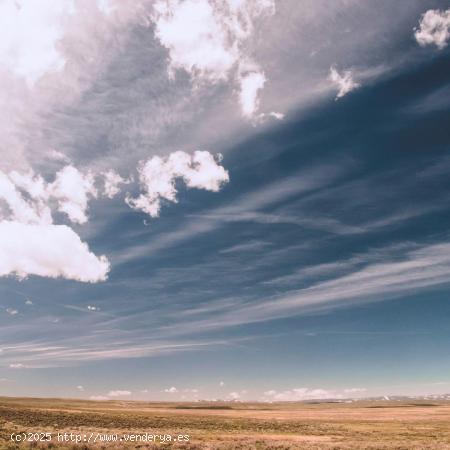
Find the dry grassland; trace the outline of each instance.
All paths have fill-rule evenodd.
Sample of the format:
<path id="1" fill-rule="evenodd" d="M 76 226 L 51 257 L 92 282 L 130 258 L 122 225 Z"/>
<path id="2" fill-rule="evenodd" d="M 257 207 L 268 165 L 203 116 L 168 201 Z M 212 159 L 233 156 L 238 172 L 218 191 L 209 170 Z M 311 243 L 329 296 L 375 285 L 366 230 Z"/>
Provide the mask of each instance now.
<path id="1" fill-rule="evenodd" d="M 450 449 L 450 402 L 438 401 L 389 401 L 309 404 L 303 403 L 260 404 L 216 403 L 194 403 L 186 404 L 130 402 L 119 401 L 97 402 L 76 400 L 0 398 L 0 449 L 34 448 L 83 449 L 116 449 L 120 448 L 206 450 L 247 450 L 252 449 L 293 450 L 401 449 Z M 76 433 L 80 435 L 135 434 L 152 434 L 189 435 L 189 442 L 163 443 L 127 442 L 103 443 L 57 443 L 57 432 Z M 14 444 L 10 439 L 11 433 L 48 432 L 53 433 L 51 442 Z"/>

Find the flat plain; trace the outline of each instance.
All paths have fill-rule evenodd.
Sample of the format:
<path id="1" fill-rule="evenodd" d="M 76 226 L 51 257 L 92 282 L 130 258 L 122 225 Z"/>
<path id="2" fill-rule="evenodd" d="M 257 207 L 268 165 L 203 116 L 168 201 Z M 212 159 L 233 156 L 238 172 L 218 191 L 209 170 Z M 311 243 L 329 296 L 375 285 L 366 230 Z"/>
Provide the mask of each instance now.
<path id="1" fill-rule="evenodd" d="M 87 401 L 77 400 L 1 397 L 0 402 L 0 449 L 36 448 L 75 449 L 114 449 L 118 448 L 208 450 L 231 450 L 266 449 L 275 450 L 402 449 L 450 449 L 450 401 L 413 400 L 409 401 L 356 401 L 349 403 L 218 403 L 199 402 L 193 403 L 163 403 L 120 401 Z M 10 439 L 12 433 L 47 433 L 51 433 L 51 441 L 15 443 Z M 176 442 L 146 442 L 141 439 L 152 435 L 189 436 L 189 443 L 184 438 Z M 91 442 L 58 442 L 57 433 L 71 433 L 83 437 L 90 438 Z M 138 436 L 135 442 L 124 441 L 124 436 Z M 105 442 L 112 435 L 121 440 Z M 92 441 L 97 436 L 97 443 Z"/>

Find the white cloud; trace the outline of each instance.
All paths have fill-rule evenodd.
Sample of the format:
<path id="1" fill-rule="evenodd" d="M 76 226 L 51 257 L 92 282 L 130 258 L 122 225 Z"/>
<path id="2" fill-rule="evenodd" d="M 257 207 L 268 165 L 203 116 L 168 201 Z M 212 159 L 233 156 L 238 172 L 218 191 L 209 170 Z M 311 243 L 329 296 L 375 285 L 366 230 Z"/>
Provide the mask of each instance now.
<path id="1" fill-rule="evenodd" d="M 271 390 L 264 392 L 263 401 L 300 401 L 315 400 L 338 399 L 343 399 L 350 395 L 361 394 L 367 391 L 365 388 L 348 388 L 341 390 L 331 390 L 318 388 L 314 389 L 304 388 L 296 388 L 288 390 L 280 391 L 275 390 Z"/>
<path id="2" fill-rule="evenodd" d="M 90 174 L 83 174 L 73 166 L 70 165 L 65 167 L 56 174 L 55 181 L 49 187 L 49 191 L 53 197 L 58 200 L 58 209 L 66 214 L 72 222 L 83 224 L 87 221 L 87 210 L 89 197 L 97 197 L 97 191 L 94 185 L 94 177 Z"/>
<path id="3" fill-rule="evenodd" d="M 109 262 L 105 256 L 98 257 L 89 251 L 87 244 L 83 243 L 77 234 L 69 227 L 64 225 L 42 224 L 25 224 L 14 221 L 1 221 L 0 226 L 0 276 L 14 274 L 21 278 L 32 275 L 55 278 L 60 277 L 86 282 L 94 282 L 105 280 L 109 269 Z"/>
<path id="4" fill-rule="evenodd" d="M 446 47 L 450 37 L 450 9 L 443 11 L 435 9 L 437 10 L 428 10 L 422 16 L 419 23 L 419 27 L 414 30 L 415 31 L 414 36 L 419 45 L 424 46 L 435 44 L 440 49 Z"/>
<path id="5" fill-rule="evenodd" d="M 267 114 L 269 115 L 269 116 L 274 118 L 278 120 L 283 120 L 285 117 L 286 116 L 282 113 L 273 111 Z"/>
<path id="6" fill-rule="evenodd" d="M 105 396 L 99 395 L 92 395 L 94 396 L 89 396 L 90 400 L 96 401 L 100 401 L 109 400 L 109 398 Z"/>
<path id="7" fill-rule="evenodd" d="M 79 391 L 82 392 L 84 391 L 84 387 L 81 385 L 79 385 L 75 388 Z"/>
<path id="8" fill-rule="evenodd" d="M 240 78 L 240 92 L 239 96 L 242 113 L 245 117 L 249 118 L 253 117 L 258 109 L 259 105 L 259 99 L 258 97 L 259 91 L 263 89 L 266 79 L 264 73 L 260 72 L 251 72 L 244 75 Z"/>
<path id="9" fill-rule="evenodd" d="M 365 388 L 346 388 L 345 390 L 344 388 L 344 393 L 347 394 L 354 394 L 363 393 L 367 391 L 367 389 Z"/>
<path id="10" fill-rule="evenodd" d="M 232 400 L 239 400 L 241 398 L 241 394 L 237 392 L 232 392 L 228 394 L 228 397 Z"/>
<path id="11" fill-rule="evenodd" d="M 56 173 L 54 183 L 47 184 L 43 178 L 31 171 L 24 173 L 12 171 L 8 175 L 0 171 L 0 198 L 7 203 L 11 217 L 21 222 L 32 223 L 45 222 L 52 223 L 50 201 L 55 200 L 58 204 L 58 209 L 66 214 L 72 222 L 85 223 L 87 219 L 87 210 L 89 199 L 96 196 L 97 192 L 94 185 L 94 178 L 92 174 L 84 174 L 69 164 Z"/>
<path id="12" fill-rule="evenodd" d="M 33 305 L 33 302 L 29 299 L 28 298 L 25 302 L 26 305 Z"/>
<path id="13" fill-rule="evenodd" d="M 70 13 L 73 7 L 73 0 L 60 0 L 56 1 L 50 0 L 3 0 L 0 4 L 0 27 L 2 31 L 2 38 L 0 42 L 0 64 L 18 76 L 23 77 L 29 86 L 33 85 L 41 76 L 50 71 L 59 71 L 64 65 L 64 59 L 58 51 L 58 41 L 62 38 L 64 21 Z"/>
<path id="14" fill-rule="evenodd" d="M 111 199 L 115 197 L 120 191 L 119 185 L 129 183 L 129 180 L 122 178 L 116 171 L 110 170 L 103 173 L 104 181 L 104 189 L 103 194 L 107 197 Z"/>
<path id="15" fill-rule="evenodd" d="M 25 172 L 12 171 L 8 175 L 0 171 L 0 254 L 0 276 L 14 274 L 21 278 L 31 275 L 54 277 L 60 277 L 89 282 L 104 280 L 109 269 L 109 263 L 104 256 L 98 257 L 91 253 L 86 245 L 69 226 L 53 224 L 52 209 L 56 204 L 58 209 L 66 213 L 72 221 L 83 223 L 88 219 L 86 214 L 89 198 L 96 195 L 92 174 L 84 175 L 72 166 L 66 166 L 56 174 L 54 182 L 49 184 L 40 176 L 31 171 Z"/>
<path id="16" fill-rule="evenodd" d="M 47 200 L 49 196 L 47 191 L 47 187 L 44 179 L 40 175 L 35 175 L 33 171 L 29 171 L 25 173 L 21 173 L 16 171 L 9 172 L 9 178 L 14 184 L 16 188 L 22 192 L 26 193 L 31 199 L 36 200 Z"/>
<path id="17" fill-rule="evenodd" d="M 169 49 L 170 55 L 170 70 L 183 69 L 195 76 L 213 81 L 226 78 L 229 71 L 236 62 L 239 56 L 238 50 L 235 44 L 228 42 L 227 31 L 215 13 L 212 4 L 206 0 L 171 0 L 156 2 L 154 6 L 156 27 L 155 34 L 163 46 Z"/>
<path id="18" fill-rule="evenodd" d="M 167 393 L 174 394 L 172 393 L 177 393 L 178 391 L 179 390 L 175 387 L 173 385 L 172 387 L 164 389 L 164 392 Z"/>
<path id="19" fill-rule="evenodd" d="M 271 390 L 264 392 L 264 399 L 272 401 L 298 401 L 320 399 L 336 399 L 343 398 L 343 395 L 330 390 L 320 389 L 294 388 L 294 389 L 282 391 Z"/>
<path id="20" fill-rule="evenodd" d="M 97 4 L 100 11 L 101 11 L 105 14 L 109 14 L 116 9 L 115 7 L 116 5 L 110 0 L 97 0 Z"/>
<path id="21" fill-rule="evenodd" d="M 37 186 L 41 185 L 42 179 L 34 177 L 31 173 L 27 176 L 18 174 L 14 172 L 9 177 L 0 170 L 0 198 L 7 207 L 6 209 L 0 205 L 0 218 L 10 217 L 15 220 L 26 223 L 37 223 L 42 222 L 47 223 L 51 223 L 51 212 L 49 207 L 45 205 L 40 198 L 33 202 L 25 199 L 19 191 L 18 188 L 27 191 L 32 200 L 35 194 L 36 196 L 38 190 Z M 45 189 L 42 195 L 45 196 Z M 17 188 L 14 182 L 14 180 L 17 184 Z"/>
<path id="22" fill-rule="evenodd" d="M 56 150 L 55 149 L 51 149 L 45 153 L 45 157 L 50 160 L 65 163 L 71 163 L 70 158 L 63 154 L 63 153 Z"/>
<path id="23" fill-rule="evenodd" d="M 266 113 L 262 113 L 253 115 L 253 122 L 256 123 L 263 123 L 268 121 L 269 120 L 274 119 L 278 121 L 284 120 L 285 116 L 283 113 L 272 111 L 273 112 Z"/>
<path id="24" fill-rule="evenodd" d="M 225 385 L 224 381 L 220 381 L 219 385 L 220 387 L 224 387 Z"/>
<path id="25" fill-rule="evenodd" d="M 69 164 L 55 174 L 54 182 L 48 183 L 33 171 L 4 173 L 0 170 L 0 230 L 5 231 L 0 238 L 0 276 L 14 274 L 21 278 L 31 275 L 50 277 L 62 277 L 79 281 L 92 282 L 105 280 L 109 269 L 109 263 L 105 256 L 98 257 L 89 251 L 88 247 L 69 226 L 53 224 L 52 208 L 65 213 L 71 221 L 82 224 L 88 220 L 87 212 L 90 199 L 98 195 L 95 185 L 95 175 L 89 172 L 83 173 L 73 166 Z M 197 151 L 192 155 L 180 151 L 172 154 L 167 158 L 154 157 L 142 164 L 139 170 L 140 182 L 143 192 L 138 198 L 131 198 L 128 194 L 126 202 L 135 209 L 140 209 L 155 217 L 159 215 L 162 200 L 177 202 L 177 192 L 175 183 L 177 179 L 182 179 L 188 188 L 194 188 L 217 191 L 229 180 L 228 173 L 214 158 L 208 151 Z M 102 172 L 105 196 L 112 197 L 118 192 L 118 184 L 130 182 L 113 171 Z M 89 305 L 88 310 L 94 311 L 99 309 Z"/>
<path id="26" fill-rule="evenodd" d="M 258 106 L 258 91 L 262 89 L 266 80 L 263 73 L 245 50 L 247 42 L 254 32 L 254 22 L 259 16 L 275 14 L 275 4 L 273 0 L 159 0 L 154 5 L 155 36 L 169 51 L 169 72 L 172 77 L 176 69 L 186 70 L 196 82 L 206 81 L 214 83 L 236 78 L 240 85 L 240 100 L 243 115 L 251 118 Z M 249 66 L 253 66 L 252 73 L 243 77 L 237 75 Z"/>
<path id="27" fill-rule="evenodd" d="M 6 311 L 8 314 L 13 316 L 18 314 L 18 311 L 15 309 L 11 308 L 7 308 Z"/>
<path id="28" fill-rule="evenodd" d="M 24 364 L 20 363 L 11 363 L 10 365 L 9 363 L 9 368 L 14 369 L 21 369 L 29 367 Z"/>
<path id="29" fill-rule="evenodd" d="M 98 311 L 101 309 L 95 306 L 89 305 L 88 305 L 87 308 L 90 311 Z"/>
<path id="30" fill-rule="evenodd" d="M 351 70 L 347 70 L 340 73 L 338 71 L 334 66 L 330 67 L 329 80 L 335 85 L 338 90 L 337 94 L 336 99 L 339 99 L 360 86 L 360 84 L 354 81 L 352 72 Z"/>
<path id="31" fill-rule="evenodd" d="M 108 392 L 108 397 L 113 397 L 128 396 L 132 394 L 132 392 L 127 390 L 113 390 Z"/>
<path id="32" fill-rule="evenodd" d="M 160 212 L 162 200 L 177 202 L 177 192 L 175 183 L 176 179 L 182 179 L 188 188 L 203 189 L 216 192 L 220 190 L 221 186 L 229 180 L 228 172 L 214 160 L 213 155 L 205 151 L 197 151 L 192 155 L 178 150 L 166 158 L 156 156 L 141 164 L 138 170 L 140 183 L 143 192 L 138 198 L 133 198 L 128 195 L 126 201 L 132 208 L 143 211 L 154 217 L 158 217 Z"/>

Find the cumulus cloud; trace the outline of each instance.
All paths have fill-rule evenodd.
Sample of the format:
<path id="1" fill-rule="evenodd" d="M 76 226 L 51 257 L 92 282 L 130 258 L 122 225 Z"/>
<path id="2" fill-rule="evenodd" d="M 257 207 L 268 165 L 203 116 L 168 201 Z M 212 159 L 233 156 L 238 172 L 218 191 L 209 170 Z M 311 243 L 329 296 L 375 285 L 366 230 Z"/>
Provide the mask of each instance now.
<path id="1" fill-rule="evenodd" d="M 75 388 L 79 391 L 82 392 L 84 391 L 84 387 L 81 385 L 79 385 Z"/>
<path id="2" fill-rule="evenodd" d="M 24 172 L 13 171 L 8 174 L 0 171 L 0 264 L 0 276 L 14 274 L 21 279 L 31 275 L 56 278 L 60 277 L 87 282 L 95 282 L 105 280 L 110 267 L 106 256 L 96 256 L 69 226 L 53 224 L 53 213 L 55 209 L 65 214 L 70 221 L 80 224 L 86 223 L 88 219 L 88 208 L 90 200 L 98 196 L 94 174 L 90 172 L 84 173 L 71 165 L 67 165 L 57 172 L 52 183 L 48 182 L 31 170 Z M 154 157 L 142 163 L 138 169 L 140 184 L 143 192 L 139 197 L 133 198 L 128 194 L 126 201 L 131 207 L 145 212 L 154 218 L 159 215 L 162 200 L 177 202 L 176 179 L 182 179 L 188 188 L 193 188 L 217 191 L 229 180 L 228 172 L 219 164 L 220 154 L 217 160 L 207 151 L 197 151 L 192 155 L 179 151 L 166 158 Z M 98 175 L 104 182 L 103 195 L 112 199 L 118 192 L 120 184 L 131 182 L 112 170 Z M 100 308 L 90 305 L 87 310 L 95 311 Z"/>
<path id="3" fill-rule="evenodd" d="M 76 159 L 76 146 L 72 144 L 80 135 L 80 129 L 73 128 L 74 111 L 81 96 L 89 90 L 100 74 L 117 54 L 125 33 L 120 33 L 126 25 L 142 20 L 142 0 L 107 2 L 117 4 L 117 13 L 109 14 L 96 3 L 105 3 L 104 0 L 81 1 L 77 0 L 1 0 L 0 5 L 0 24 L 2 31 L 2 38 L 0 42 L 0 76 L 2 88 L 0 95 L 0 108 L 3 112 L 0 124 L 2 155 L 0 167 L 6 170 L 30 168 L 36 162 L 57 165 L 62 162 L 69 162 L 71 157 Z M 69 129 L 65 131 L 56 118 L 63 116 L 70 121 Z M 57 137 L 63 137 L 62 142 Z"/>
<path id="4" fill-rule="evenodd" d="M 329 80 L 334 84 L 338 91 L 336 96 L 336 100 L 344 96 L 350 92 L 360 87 L 360 84 L 354 81 L 352 71 L 348 70 L 339 73 L 335 66 L 330 67 Z"/>
<path id="5" fill-rule="evenodd" d="M 87 221 L 87 210 L 89 197 L 97 197 L 97 191 L 94 185 L 94 177 L 90 174 L 84 174 L 74 167 L 70 165 L 65 167 L 57 173 L 55 181 L 49 186 L 49 190 L 52 196 L 58 200 L 58 209 L 67 215 L 72 222 L 83 224 Z"/>
<path id="6" fill-rule="evenodd" d="M 418 26 L 415 30 L 414 36 L 419 45 L 424 46 L 435 44 L 440 50 L 446 47 L 450 37 L 450 9 L 443 11 L 435 9 L 437 10 L 429 10 L 424 13 L 421 18 Z"/>
<path id="7" fill-rule="evenodd" d="M 138 170 L 140 183 L 143 193 L 135 199 L 127 195 L 126 201 L 132 208 L 144 211 L 152 217 L 158 217 L 160 212 L 162 200 L 177 202 L 177 191 L 175 183 L 177 179 L 182 179 L 188 188 L 194 188 L 217 192 L 223 184 L 229 181 L 228 172 L 220 165 L 208 151 L 197 151 L 192 155 L 178 150 L 166 158 L 155 156 L 145 162 L 141 162 Z"/>
<path id="8" fill-rule="evenodd" d="M 354 394 L 363 393 L 367 391 L 367 389 L 365 388 L 346 388 L 345 390 L 344 388 L 344 393 L 347 394 Z"/>
<path id="9" fill-rule="evenodd" d="M 70 158 L 62 153 L 54 149 L 51 149 L 44 154 L 47 159 L 51 161 L 54 161 L 64 163 L 71 163 Z"/>
<path id="10" fill-rule="evenodd" d="M 241 398 L 241 394 L 237 392 L 232 392 L 228 394 L 229 399 L 233 400 L 235 401 L 240 399 Z"/>
<path id="11" fill-rule="evenodd" d="M 8 314 L 13 316 L 18 314 L 18 310 L 11 308 L 7 308 L 6 311 Z"/>
<path id="12" fill-rule="evenodd" d="M 275 119 L 279 120 L 283 120 L 285 116 L 283 113 L 273 111 L 267 114 L 269 115 L 269 116 L 274 118 Z"/>
<path id="13" fill-rule="evenodd" d="M 18 363 L 10 363 L 8 367 L 12 369 L 21 369 L 29 367 L 25 365 L 26 364 Z"/>
<path id="14" fill-rule="evenodd" d="M 281 391 L 271 390 L 264 392 L 264 399 L 271 401 L 298 401 L 320 399 L 329 399 L 333 398 L 336 399 L 343 398 L 343 395 L 335 392 L 323 389 L 293 388 L 295 389 Z"/>
<path id="15" fill-rule="evenodd" d="M 367 391 L 365 388 L 346 388 L 342 390 L 331 390 L 318 388 L 314 389 L 304 388 L 296 388 L 282 391 L 273 390 L 265 391 L 263 399 L 266 401 L 300 401 L 315 400 L 338 399 L 343 399 L 349 396 L 357 396 Z"/>
<path id="16" fill-rule="evenodd" d="M 66 214 L 71 221 L 77 223 L 85 223 L 87 219 L 87 211 L 89 199 L 97 196 L 97 191 L 94 185 L 94 178 L 92 174 L 84 174 L 69 164 L 56 173 L 55 180 L 49 184 L 40 176 L 31 171 L 24 173 L 13 171 L 7 174 L 0 171 L 0 197 L 8 207 L 11 218 L 26 223 L 52 223 L 50 201 L 55 201 L 58 206 L 58 210 Z"/>
<path id="17" fill-rule="evenodd" d="M 176 387 L 172 386 L 172 387 L 164 389 L 164 392 L 167 393 L 173 394 L 178 392 L 178 389 Z"/>
<path id="18" fill-rule="evenodd" d="M 64 225 L 42 224 L 26 224 L 15 221 L 1 221 L 0 226 L 0 276 L 14 274 L 20 278 L 32 275 L 55 278 L 59 277 L 86 282 L 94 282 L 105 280 L 109 269 L 109 262 L 105 256 L 98 257 L 89 251 L 87 244 L 83 243 L 78 235 L 69 227 Z"/>
<path id="19" fill-rule="evenodd" d="M 130 5 L 131 2 L 114 2 L 106 0 L 94 0 L 87 2 L 82 2 L 74 0 L 1 0 L 0 5 L 0 24 L 2 31 L 2 38 L 0 42 L 0 67 L 4 70 L 8 71 L 16 77 L 24 80 L 28 88 L 33 89 L 37 82 L 46 75 L 61 75 L 74 70 L 83 70 L 84 82 L 86 81 L 87 69 L 86 59 L 80 58 L 83 63 L 81 69 L 78 65 L 71 50 L 83 44 L 87 37 L 90 43 L 89 54 L 98 51 L 98 37 L 94 35 L 101 29 L 103 35 L 110 31 L 104 24 L 112 25 L 114 17 L 110 12 L 120 10 L 120 19 L 123 23 L 131 19 L 139 8 L 139 2 L 133 2 L 137 5 Z M 95 30 L 90 28 L 94 22 L 96 26 Z M 88 52 L 84 49 L 84 57 L 88 56 Z"/>
<path id="20" fill-rule="evenodd" d="M 242 114 L 246 117 L 250 118 L 254 116 L 259 106 L 259 100 L 258 95 L 259 91 L 263 89 L 266 79 L 264 73 L 260 72 L 251 72 L 241 77 L 240 82 L 240 97 L 239 97 L 241 106 Z"/>
<path id="21" fill-rule="evenodd" d="M 115 397 L 128 396 L 132 394 L 132 392 L 128 390 L 112 390 L 107 393 L 108 397 Z"/>
<path id="22" fill-rule="evenodd" d="M 60 0 L 56 2 L 52 0 L 5 0 L 0 3 L 0 27 L 2 31 L 2 38 L 0 42 L 0 64 L 18 76 L 23 77 L 26 82 L 30 86 L 46 72 L 60 70 L 64 65 L 64 59 L 58 51 L 57 44 L 63 33 L 63 26 L 64 20 L 70 13 L 73 7 L 73 0 Z"/>
<path id="23" fill-rule="evenodd" d="M 169 73 L 172 77 L 176 69 L 186 70 L 197 83 L 202 81 L 214 83 L 237 78 L 240 86 L 239 95 L 243 116 L 251 117 L 258 107 L 258 91 L 262 89 L 266 80 L 263 73 L 258 69 L 258 65 L 246 52 L 245 45 L 254 30 L 254 22 L 259 16 L 275 14 L 275 4 L 273 0 L 183 0 L 159 0 L 154 5 L 153 21 L 155 22 L 155 35 L 162 45 L 169 50 Z M 237 75 L 250 64 L 255 68 L 252 72 L 242 77 Z"/>
<path id="24" fill-rule="evenodd" d="M 46 205 L 41 197 L 45 198 L 47 195 L 44 188 L 40 195 L 37 194 L 38 186 L 43 182 L 41 178 L 36 178 L 33 174 L 23 175 L 13 172 L 10 177 L 0 171 L 0 200 L 2 200 L 2 204 L 0 204 L 0 218 L 8 217 L 24 223 L 51 223 L 51 213 L 50 208 Z M 20 188 L 25 189 L 28 193 L 30 200 L 26 200 L 19 190 Z"/>
<path id="25" fill-rule="evenodd" d="M 15 171 L 11 171 L 9 174 L 9 178 L 16 188 L 22 193 L 26 193 L 29 197 L 35 201 L 38 200 L 48 200 L 49 194 L 47 191 L 47 186 L 44 179 L 39 175 L 35 175 L 33 171 L 29 170 L 28 172 L 23 173 Z M 6 176 L 2 174 L 4 177 Z"/>
<path id="26" fill-rule="evenodd" d="M 90 311 L 98 311 L 101 309 L 97 307 L 92 305 L 88 305 L 87 308 Z"/>
<path id="27" fill-rule="evenodd" d="M 154 6 L 156 28 L 154 33 L 164 47 L 169 48 L 170 60 L 170 70 L 183 69 L 195 76 L 215 81 L 226 78 L 228 72 L 235 63 L 239 57 L 238 50 L 235 45 L 228 43 L 227 31 L 219 17 L 216 17 L 212 4 L 206 0 L 170 0 L 156 2 Z"/>
<path id="28" fill-rule="evenodd" d="M 109 400 L 109 398 L 105 396 L 99 395 L 92 395 L 94 396 L 89 396 L 90 400 L 97 401 L 102 401 Z"/>
<path id="29" fill-rule="evenodd" d="M 268 113 L 265 113 L 255 114 L 251 117 L 254 119 L 252 119 L 254 123 L 263 123 L 273 119 L 279 121 L 283 120 L 285 117 L 284 113 L 272 111 Z"/>
<path id="30" fill-rule="evenodd" d="M 97 282 L 105 279 L 109 269 L 109 263 L 105 256 L 96 257 L 69 226 L 53 224 L 52 207 L 66 213 L 70 220 L 79 223 L 87 222 L 87 210 L 89 199 L 96 195 L 92 174 L 83 174 L 72 166 L 67 166 L 57 172 L 53 183 L 48 183 L 39 175 L 30 170 L 26 172 L 11 171 L 8 175 L 0 171 L 0 276 L 15 275 L 21 279 L 31 275 L 56 278 L 61 277 L 86 282 Z"/>
<path id="31" fill-rule="evenodd" d="M 113 170 L 110 170 L 103 173 L 104 180 L 103 181 L 104 183 L 103 194 L 107 197 L 111 199 L 115 197 L 120 191 L 119 185 L 129 183 L 129 180 L 122 178 L 118 173 Z"/>
<path id="32" fill-rule="evenodd" d="M 24 172 L 12 171 L 7 174 L 0 170 L 0 200 L 4 201 L 8 207 L 11 217 L 19 221 L 29 223 L 43 222 L 52 223 L 51 209 L 55 202 L 58 210 L 66 215 L 70 221 L 81 224 L 86 223 L 88 219 L 87 212 L 90 199 L 97 198 L 99 193 L 95 185 L 96 176 L 90 172 L 83 173 L 72 165 L 66 165 L 56 173 L 52 183 L 47 183 L 41 176 L 36 174 L 31 170 Z M 123 179 L 117 172 L 110 170 L 97 175 L 103 184 L 102 195 L 112 199 L 120 190 L 119 185 L 130 183 L 130 179 Z"/>

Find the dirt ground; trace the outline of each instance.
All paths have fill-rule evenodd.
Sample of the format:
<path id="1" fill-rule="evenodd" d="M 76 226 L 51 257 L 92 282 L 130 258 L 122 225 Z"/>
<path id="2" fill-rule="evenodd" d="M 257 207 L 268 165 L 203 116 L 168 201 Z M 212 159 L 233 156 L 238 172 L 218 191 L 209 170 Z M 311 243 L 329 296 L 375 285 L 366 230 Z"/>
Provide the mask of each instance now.
<path id="1" fill-rule="evenodd" d="M 113 401 L 101 402 L 55 399 L 0 398 L 0 449 L 33 448 L 82 449 L 118 448 L 208 450 L 240 450 L 257 449 L 286 450 L 301 449 L 305 450 L 372 449 L 450 449 L 450 402 L 440 401 L 357 401 L 350 403 L 281 403 L 277 404 L 247 403 L 158 403 Z"/>

